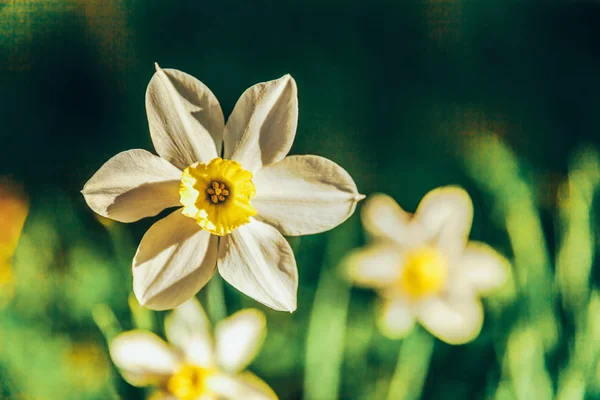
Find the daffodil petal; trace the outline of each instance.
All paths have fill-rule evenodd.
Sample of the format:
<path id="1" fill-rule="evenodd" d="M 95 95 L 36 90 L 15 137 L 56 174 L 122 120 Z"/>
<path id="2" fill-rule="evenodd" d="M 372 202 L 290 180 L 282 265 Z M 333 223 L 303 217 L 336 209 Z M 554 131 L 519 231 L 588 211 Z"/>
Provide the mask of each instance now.
<path id="1" fill-rule="evenodd" d="M 218 268 L 219 272 L 224 279 L 238 290 L 273 309 L 292 312 L 296 309 L 297 303 L 298 273 L 293 251 L 284 237 L 274 228 L 262 222 L 252 219 L 250 223 L 240 227 L 231 234 L 223 238 L 219 246 Z"/>
<path id="2" fill-rule="evenodd" d="M 390 241 L 394 241 L 402 245 L 411 238 L 409 224 L 411 215 L 403 210 L 394 199 L 387 195 L 383 194 L 373 194 L 367 198 L 361 212 L 361 219 L 366 231 L 376 239 Z"/>
<path id="3" fill-rule="evenodd" d="M 462 344 L 471 341 L 477 337 L 481 329 L 483 322 L 483 309 L 480 301 L 475 298 L 468 299 L 462 298 L 434 298 L 423 302 L 419 306 L 417 312 L 417 317 L 420 323 L 432 334 L 441 340 L 450 344 Z"/>
<path id="4" fill-rule="evenodd" d="M 217 238 L 201 228 L 191 219 L 184 216 L 177 210 L 165 218 L 155 223 L 146 233 L 143 237 L 133 261 L 133 280 L 134 292 L 140 304 L 152 309 L 158 310 L 171 309 L 181 304 L 196 294 L 208 281 L 214 272 L 216 261 Z"/>
<path id="5" fill-rule="evenodd" d="M 173 310 L 165 319 L 165 331 L 168 341 L 179 349 L 185 356 L 187 361 L 196 365 L 203 367 L 211 367 L 213 364 L 213 344 L 211 332 L 211 324 L 206 314 L 199 301 L 194 296 Z"/>
<path id="6" fill-rule="evenodd" d="M 237 400 L 241 399 L 248 400 L 278 400 L 277 396 L 267 384 L 255 375 L 248 372 L 238 375 L 216 374 L 207 379 L 207 385 L 210 391 L 216 394 L 219 399 L 232 400 Z"/>
<path id="7" fill-rule="evenodd" d="M 256 375 L 248 371 L 246 371 L 238 375 L 238 377 L 247 387 L 252 389 L 261 396 L 260 399 L 269 400 L 278 400 L 278 396 L 268 384 Z"/>
<path id="8" fill-rule="evenodd" d="M 90 178 L 83 188 L 82 193 L 89 207 L 99 215 L 122 222 L 133 222 L 145 217 L 154 216 L 164 209 L 179 205 L 179 185 L 182 172 L 168 162 L 144 150 L 136 149 L 120 153 L 110 159 Z"/>
<path id="9" fill-rule="evenodd" d="M 174 396 L 167 392 L 161 391 L 157 391 L 155 392 L 154 392 L 149 396 L 147 400 L 178 400 L 176 396 Z"/>
<path id="10" fill-rule="evenodd" d="M 224 119 L 220 105 L 213 93 L 201 82 L 188 74 L 174 69 L 161 69 L 156 63 L 156 71 L 149 84 L 146 94 L 146 108 L 152 141 L 156 150 L 159 155 L 181 169 L 183 169 L 196 162 L 206 163 L 218 156 L 221 146 L 222 134 L 224 127 Z"/>
<path id="11" fill-rule="evenodd" d="M 460 263 L 461 273 L 466 281 L 480 294 L 487 294 L 500 287 L 506 282 L 508 275 L 510 266 L 508 261 L 494 249 L 484 243 L 471 241 L 467 246 L 463 253 Z"/>
<path id="12" fill-rule="evenodd" d="M 378 325 L 381 331 L 384 335 L 393 339 L 399 339 L 405 337 L 413 329 L 415 322 L 415 317 L 411 310 L 410 306 L 404 299 L 398 298 L 397 298 L 384 301 L 379 312 Z"/>
<path id="13" fill-rule="evenodd" d="M 216 327 L 215 335 L 216 345 L 216 352 L 219 366 L 228 372 L 235 373 L 242 370 L 254 359 L 263 343 L 266 335 L 266 319 L 263 313 L 255 309 L 248 309 L 237 312 L 219 323 Z"/>
<path id="14" fill-rule="evenodd" d="M 326 231 L 335 227 L 351 216 L 355 209 L 358 201 L 364 197 L 358 193 L 356 185 L 348 173 L 334 162 L 322 157 L 311 155 L 290 156 L 257 172 L 254 179 L 257 194 L 252 203 L 259 213 L 257 219 L 276 227 L 279 231 L 288 236 L 312 234 Z"/>
<path id="15" fill-rule="evenodd" d="M 116 366 L 120 369 L 124 378 L 132 385 L 137 386 L 157 385 L 165 381 L 176 371 L 179 366 L 181 361 L 176 353 L 161 339 L 152 333 L 145 331 L 137 330 L 123 333 L 114 338 L 110 343 L 109 348 L 111 357 Z"/>
<path id="16" fill-rule="evenodd" d="M 251 87 L 244 92 L 236 104 L 226 124 L 224 134 L 224 158 L 240 162 L 244 168 L 252 172 L 258 171 L 261 167 L 278 161 L 287 155 L 292 145 L 296 131 L 298 115 L 297 86 L 293 78 L 288 74 L 279 79 L 257 84 Z"/>
<path id="17" fill-rule="evenodd" d="M 402 259 L 402 255 L 398 248 L 391 244 L 380 244 L 376 245 L 372 245 L 352 251 L 342 262 L 343 272 L 350 281 L 359 286 L 367 287 L 382 288 L 392 285 L 399 279 L 401 271 Z"/>
<path id="18" fill-rule="evenodd" d="M 419 205 L 415 214 L 413 222 L 424 230 L 430 238 L 436 240 L 438 246 L 446 251 L 453 252 L 462 251 L 466 244 L 471 227 L 473 216 L 473 207 L 471 199 L 467 192 L 462 188 L 455 186 L 447 186 L 432 190 L 423 198 Z"/>

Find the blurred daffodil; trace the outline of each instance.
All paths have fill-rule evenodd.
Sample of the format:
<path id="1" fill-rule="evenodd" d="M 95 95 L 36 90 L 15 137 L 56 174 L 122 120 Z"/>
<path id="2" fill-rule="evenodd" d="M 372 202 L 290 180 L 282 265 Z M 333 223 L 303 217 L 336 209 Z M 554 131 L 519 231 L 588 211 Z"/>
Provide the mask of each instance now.
<path id="1" fill-rule="evenodd" d="M 249 309 L 239 311 L 216 325 L 213 339 L 209 322 L 199 302 L 192 298 L 174 310 L 165 320 L 165 331 L 171 346 L 151 332 L 140 330 L 129 331 L 118 335 L 110 344 L 110 354 L 115 364 L 119 368 L 124 379 L 134 386 L 152 386 L 156 388 L 152 400 L 232 400 L 237 399 L 260 400 L 277 399 L 276 395 L 266 383 L 250 372 L 241 372 L 255 357 L 264 339 L 266 332 L 266 321 L 264 315 L 257 310 Z"/>
<path id="2" fill-rule="evenodd" d="M 291 311 L 296 310 L 298 277 L 294 255 L 283 235 L 301 235 L 322 232 L 337 226 L 352 214 L 358 201 L 363 198 L 349 174 L 334 162 L 315 155 L 286 156 L 294 140 L 298 113 L 296 83 L 290 76 L 252 86 L 240 97 L 226 125 L 219 103 L 211 91 L 200 81 L 180 71 L 157 67 L 146 93 L 146 105 L 152 141 L 159 157 L 140 149 L 122 152 L 111 159 L 87 182 L 82 191 L 89 206 L 98 214 L 122 222 L 131 222 L 156 214 L 168 207 L 183 207 L 153 225 L 143 238 L 133 261 L 134 292 L 141 304 L 154 309 L 169 309 L 177 306 L 197 293 L 213 275 L 216 264 L 222 277 L 240 291 L 273 309 Z"/>
<path id="3" fill-rule="evenodd" d="M 503 285 L 507 275 L 507 261 L 494 250 L 485 244 L 467 240 L 472 224 L 473 209 L 471 199 L 463 189 L 449 186 L 433 190 L 423 198 L 414 216 L 406 212 L 391 198 L 385 195 L 375 195 L 368 199 L 362 211 L 363 223 L 372 240 L 371 244 L 350 254 L 344 263 L 349 279 L 357 285 L 374 288 L 381 295 L 382 303 L 379 324 L 383 333 L 391 337 L 402 337 L 409 333 L 417 321 L 436 337 L 448 343 L 459 344 L 472 340 L 479 334 L 483 321 L 483 310 L 479 297 Z"/>

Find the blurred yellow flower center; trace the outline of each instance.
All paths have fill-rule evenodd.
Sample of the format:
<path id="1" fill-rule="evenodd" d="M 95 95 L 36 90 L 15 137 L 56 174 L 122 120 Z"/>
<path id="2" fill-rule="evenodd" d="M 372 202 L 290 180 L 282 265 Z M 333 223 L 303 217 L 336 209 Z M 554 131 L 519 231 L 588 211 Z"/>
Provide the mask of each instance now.
<path id="1" fill-rule="evenodd" d="M 178 400 L 195 400 L 207 393 L 206 380 L 207 377 L 210 373 L 210 371 L 204 368 L 190 365 L 184 365 L 176 374 L 170 377 L 167 383 L 167 388 L 168 392 L 174 395 Z"/>
<path id="2" fill-rule="evenodd" d="M 406 257 L 404 267 L 399 282 L 401 289 L 411 297 L 418 298 L 440 293 L 446 285 L 448 274 L 448 267 L 446 257 L 435 248 L 425 247 L 409 252 Z"/>
<path id="3" fill-rule="evenodd" d="M 249 222 L 251 217 L 258 213 L 249 201 L 255 196 L 255 187 L 252 181 L 252 173 L 242 168 L 238 162 L 219 158 L 215 158 L 209 164 L 196 163 L 186 168 L 183 172 L 180 188 L 180 202 L 184 206 L 182 213 L 186 216 L 195 219 L 199 226 L 213 234 L 221 236 L 227 235 L 240 226 Z"/>

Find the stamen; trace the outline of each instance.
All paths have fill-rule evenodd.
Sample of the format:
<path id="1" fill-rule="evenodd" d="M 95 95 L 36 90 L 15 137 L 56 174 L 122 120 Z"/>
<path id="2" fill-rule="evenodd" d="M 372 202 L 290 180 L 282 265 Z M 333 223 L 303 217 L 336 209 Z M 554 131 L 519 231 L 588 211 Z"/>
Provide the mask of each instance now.
<path id="1" fill-rule="evenodd" d="M 444 290 L 447 282 L 448 270 L 447 259 L 437 249 L 426 247 L 408 252 L 405 257 L 404 268 L 401 275 L 399 283 L 403 291 L 411 297 L 416 298 L 420 298 L 439 293 Z"/>
<path id="2" fill-rule="evenodd" d="M 218 204 L 222 203 L 226 201 L 229 195 L 229 191 L 226 186 L 224 182 L 212 181 L 209 186 L 206 190 L 206 192 L 210 200 L 214 204 Z"/>

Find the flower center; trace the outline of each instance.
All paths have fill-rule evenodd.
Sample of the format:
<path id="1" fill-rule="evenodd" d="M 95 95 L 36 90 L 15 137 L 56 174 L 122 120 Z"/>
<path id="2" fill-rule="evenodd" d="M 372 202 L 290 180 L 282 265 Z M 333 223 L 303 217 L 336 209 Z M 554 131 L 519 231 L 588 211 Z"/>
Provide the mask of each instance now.
<path id="1" fill-rule="evenodd" d="M 402 272 L 398 283 L 401 289 L 412 298 L 420 298 L 431 295 L 440 293 L 444 288 L 446 284 L 448 276 L 448 265 L 446 257 L 437 249 L 430 247 L 419 248 L 408 253 L 405 260 L 404 268 Z"/>
<path id="2" fill-rule="evenodd" d="M 180 400 L 195 400 L 207 393 L 206 382 L 206 378 L 210 373 L 207 369 L 190 365 L 184 365 L 177 373 L 170 377 L 167 383 L 167 391 Z"/>
<path id="3" fill-rule="evenodd" d="M 229 195 L 229 191 L 224 183 L 216 181 L 212 181 L 211 185 L 205 190 L 212 203 L 215 204 L 221 203 L 225 201 Z"/>
<path id="4" fill-rule="evenodd" d="M 196 163 L 188 167 L 183 171 L 180 188 L 180 202 L 183 206 L 182 213 L 186 216 L 195 219 L 199 226 L 213 234 L 221 236 L 227 235 L 240 226 L 249 222 L 251 217 L 258 213 L 249 201 L 255 196 L 256 189 L 252 181 L 252 173 L 242 168 L 238 162 L 219 158 L 215 158 L 209 164 Z"/>

